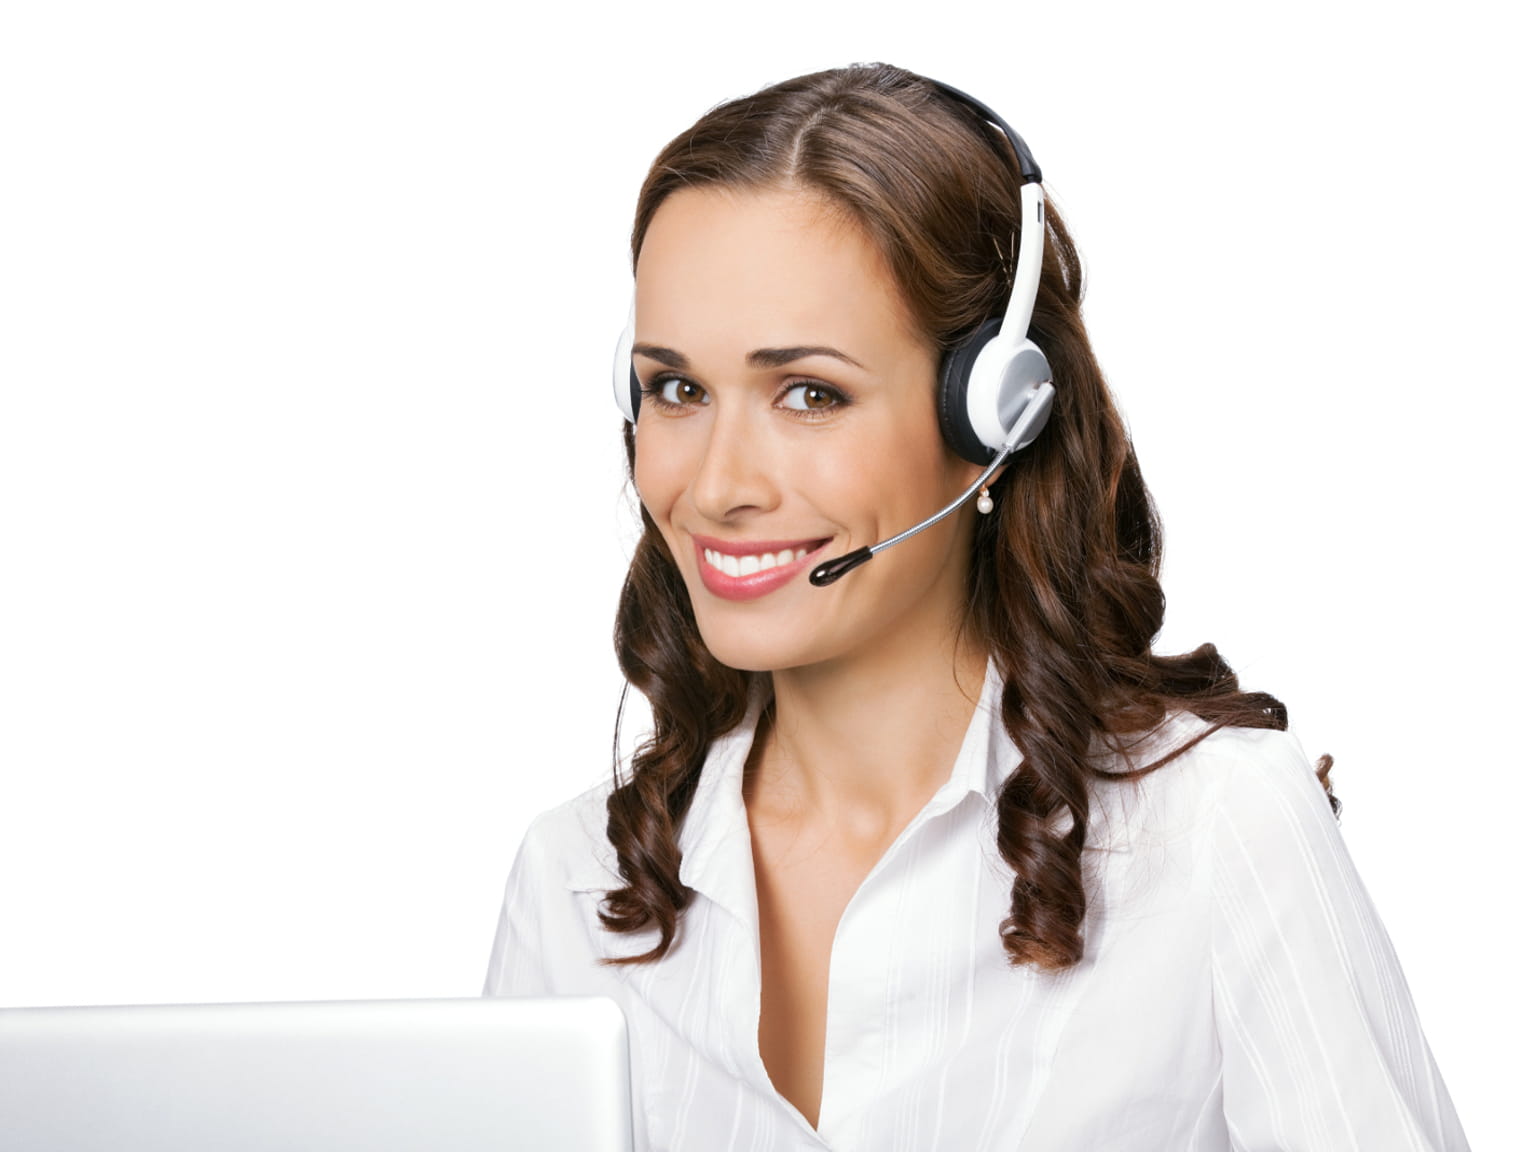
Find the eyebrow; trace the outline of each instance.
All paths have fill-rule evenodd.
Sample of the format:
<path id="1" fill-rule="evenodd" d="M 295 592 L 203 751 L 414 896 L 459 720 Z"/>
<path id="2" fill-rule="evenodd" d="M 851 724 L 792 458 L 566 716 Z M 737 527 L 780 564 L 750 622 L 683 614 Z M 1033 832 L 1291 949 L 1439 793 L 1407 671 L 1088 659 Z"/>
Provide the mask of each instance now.
<path id="1" fill-rule="evenodd" d="M 807 345 L 778 348 L 765 348 L 752 351 L 746 357 L 747 365 L 758 368 L 779 368 L 805 358 L 819 356 L 831 357 L 865 371 L 864 366 L 852 357 L 830 346 L 815 346 Z M 636 343 L 633 347 L 633 352 L 658 362 L 666 367 L 678 370 L 685 370 L 690 366 L 687 357 L 674 349 L 650 344 Z"/>

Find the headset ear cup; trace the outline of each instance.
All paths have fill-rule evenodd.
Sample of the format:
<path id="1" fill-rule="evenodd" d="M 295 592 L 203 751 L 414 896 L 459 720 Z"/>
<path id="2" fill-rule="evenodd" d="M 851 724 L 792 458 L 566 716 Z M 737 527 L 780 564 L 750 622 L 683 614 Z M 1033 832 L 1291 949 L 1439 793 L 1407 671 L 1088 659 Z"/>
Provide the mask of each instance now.
<path id="1" fill-rule="evenodd" d="M 994 318 L 986 321 L 960 344 L 945 355 L 940 366 L 938 385 L 938 402 L 940 429 L 946 443 L 958 455 L 972 463 L 985 465 L 991 461 L 996 452 L 980 439 L 971 423 L 968 407 L 971 371 L 982 350 L 1001 330 L 1002 318 Z"/>
<path id="2" fill-rule="evenodd" d="M 634 342 L 633 317 L 621 334 L 615 348 L 612 378 L 612 386 L 615 403 L 626 420 L 633 424 L 637 419 L 641 400 L 640 384 L 633 367 L 632 348 Z"/>

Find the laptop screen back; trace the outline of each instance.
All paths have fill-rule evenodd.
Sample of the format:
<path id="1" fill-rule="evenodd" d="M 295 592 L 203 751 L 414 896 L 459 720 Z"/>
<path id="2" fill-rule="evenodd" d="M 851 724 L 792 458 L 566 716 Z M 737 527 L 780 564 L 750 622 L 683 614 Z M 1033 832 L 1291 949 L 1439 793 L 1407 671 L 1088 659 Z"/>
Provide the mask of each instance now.
<path id="1" fill-rule="evenodd" d="M 602 999 L 464 1000 L 18 1009 L 0 1011 L 0 1147 L 79 1152 L 270 1152 L 309 1149 L 331 1152 L 414 1152 L 560 1149 L 575 1152 L 630 1152 L 630 1096 L 625 1025 L 617 1005 Z"/>

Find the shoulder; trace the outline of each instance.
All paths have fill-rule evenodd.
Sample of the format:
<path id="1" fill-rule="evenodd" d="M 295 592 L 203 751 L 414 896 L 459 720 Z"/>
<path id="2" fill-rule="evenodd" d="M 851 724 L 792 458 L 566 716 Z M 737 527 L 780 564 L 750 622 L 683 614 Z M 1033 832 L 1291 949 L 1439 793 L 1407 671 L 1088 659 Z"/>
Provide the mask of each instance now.
<path id="1" fill-rule="evenodd" d="M 1178 752 L 1167 766 L 1176 767 L 1185 774 L 1198 775 L 1235 767 L 1259 772 L 1283 771 L 1308 762 L 1295 735 L 1289 730 L 1228 726 L 1212 729 L 1208 723 L 1188 712 L 1171 712 L 1159 726 L 1134 742 L 1122 763 L 1125 767 L 1142 768 Z"/>
<path id="2" fill-rule="evenodd" d="M 612 791 L 612 786 L 604 782 L 539 815 L 529 825 L 518 855 L 515 872 L 536 875 L 541 886 L 580 890 L 606 890 L 620 886 L 616 853 L 607 838 L 607 800 Z"/>
<path id="3" fill-rule="evenodd" d="M 1187 713 L 1176 713 L 1134 745 L 1114 768 L 1131 774 L 1133 780 L 1105 779 L 1094 788 L 1096 800 L 1110 831 L 1134 837 L 1209 832 L 1215 823 L 1262 823 L 1285 817 L 1334 822 L 1327 795 L 1298 739 L 1290 731 L 1229 727 L 1207 732 L 1208 724 Z M 1134 774 L 1175 753 L 1171 759 L 1141 777 Z"/>
<path id="4" fill-rule="evenodd" d="M 1281 785 L 1288 787 L 1303 781 L 1326 802 L 1326 796 L 1297 737 L 1290 731 L 1229 726 L 1210 733 L 1170 764 L 1194 786 L 1208 793 L 1219 803 L 1252 791 L 1266 791 Z M 1188 739 L 1200 735 L 1203 728 L 1202 721 L 1182 713 L 1176 720 Z"/>
<path id="5" fill-rule="evenodd" d="M 1296 736 L 1288 731 L 1228 727 L 1211 734 L 1179 759 L 1188 761 L 1181 769 L 1201 795 L 1214 821 L 1240 833 L 1256 832 L 1263 827 L 1285 826 L 1295 833 L 1309 828 L 1313 834 L 1334 832 L 1336 824 L 1328 795 Z"/>
<path id="6" fill-rule="evenodd" d="M 507 881 L 485 987 L 487 995 L 611 994 L 599 961 L 607 955 L 594 904 L 603 892 L 618 886 L 613 854 L 606 842 L 604 814 L 607 786 L 593 789 L 536 817 L 528 828 Z"/>
<path id="7" fill-rule="evenodd" d="M 1304 884 L 1320 894 L 1356 888 L 1353 868 L 1327 794 L 1299 740 L 1288 731 L 1228 727 L 1208 734 L 1197 744 L 1146 778 L 1147 792 L 1161 801 L 1151 826 L 1188 832 L 1195 858 L 1222 891 L 1275 890 Z M 1200 734 L 1199 720 L 1183 721 L 1189 733 Z"/>

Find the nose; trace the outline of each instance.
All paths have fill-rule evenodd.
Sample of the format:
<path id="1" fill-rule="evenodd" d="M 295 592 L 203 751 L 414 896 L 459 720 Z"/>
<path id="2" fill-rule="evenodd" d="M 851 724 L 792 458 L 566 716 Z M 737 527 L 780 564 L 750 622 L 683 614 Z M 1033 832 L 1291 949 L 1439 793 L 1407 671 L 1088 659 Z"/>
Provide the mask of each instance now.
<path id="1" fill-rule="evenodd" d="M 772 438 L 761 415 L 745 405 L 722 403 L 717 406 L 691 487 L 693 503 L 702 515 L 718 523 L 737 520 L 756 511 L 768 511 L 777 504 L 778 489 L 774 479 Z"/>

